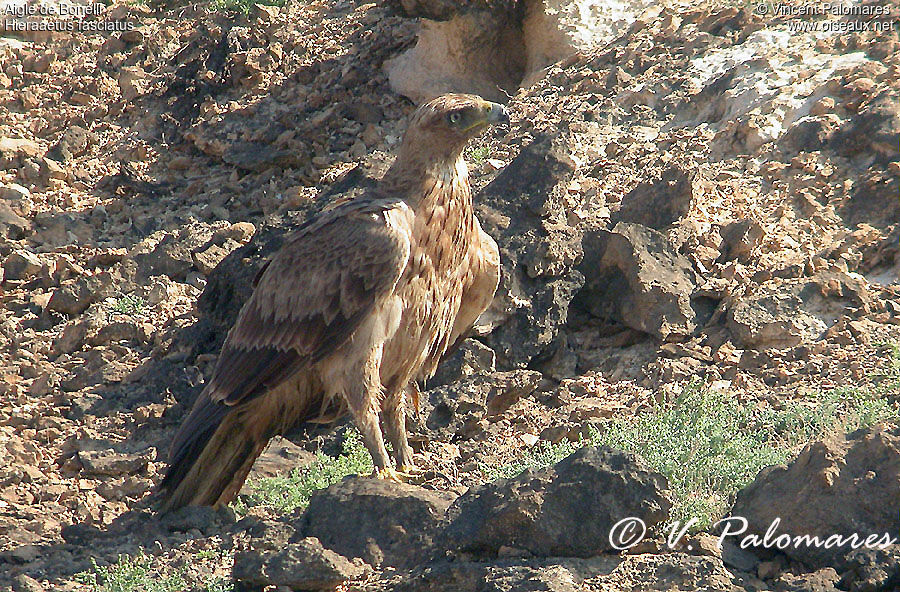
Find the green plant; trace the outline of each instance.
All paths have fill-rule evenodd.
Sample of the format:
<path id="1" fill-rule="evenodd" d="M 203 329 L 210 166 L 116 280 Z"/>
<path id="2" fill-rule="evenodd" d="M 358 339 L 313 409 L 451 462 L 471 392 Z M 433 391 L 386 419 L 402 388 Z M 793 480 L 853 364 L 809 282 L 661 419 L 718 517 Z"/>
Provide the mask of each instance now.
<path id="1" fill-rule="evenodd" d="M 119 555 L 117 563 L 106 566 L 100 566 L 92 558 L 92 571 L 77 573 L 74 580 L 91 587 L 92 592 L 181 592 L 187 588 L 187 583 L 180 573 L 172 574 L 161 574 L 153 566 L 153 557 L 142 552 L 135 556 Z"/>
<path id="2" fill-rule="evenodd" d="M 283 7 L 287 2 L 287 0 L 212 0 L 210 6 L 213 10 L 220 11 L 226 11 L 237 12 L 247 14 L 254 4 Z"/>
<path id="3" fill-rule="evenodd" d="M 337 482 L 349 475 L 371 473 L 373 469 L 370 455 L 364 446 L 358 433 L 354 431 L 348 431 L 343 442 L 341 455 L 334 457 L 319 452 L 315 461 L 306 466 L 296 468 L 287 475 L 260 479 L 248 482 L 251 493 L 239 497 L 234 504 L 235 511 L 240 514 L 245 514 L 250 506 L 266 506 L 279 513 L 286 513 L 298 508 L 304 508 L 308 505 L 311 493 Z"/>
<path id="4" fill-rule="evenodd" d="M 118 297 L 111 307 L 111 312 L 125 315 L 134 316 L 142 314 L 146 306 L 146 301 L 141 297 L 136 295 L 129 294 Z"/>
<path id="5" fill-rule="evenodd" d="M 486 145 L 482 145 L 478 146 L 471 146 L 466 149 L 466 158 L 474 164 L 478 166 L 482 165 L 490 155 L 490 147 Z"/>
<path id="6" fill-rule="evenodd" d="M 193 588 L 186 579 L 182 569 L 173 571 L 160 563 L 157 558 L 142 551 L 135 556 L 119 555 L 116 564 L 100 566 L 95 559 L 91 560 L 92 570 L 75 574 L 73 579 L 77 582 L 89 586 L 91 592 L 183 592 Z M 230 563 L 231 554 L 221 549 L 199 550 L 193 554 L 195 567 L 198 563 Z M 202 583 L 202 591 L 207 592 L 233 592 L 235 584 L 229 579 L 218 577 L 209 577 Z"/>

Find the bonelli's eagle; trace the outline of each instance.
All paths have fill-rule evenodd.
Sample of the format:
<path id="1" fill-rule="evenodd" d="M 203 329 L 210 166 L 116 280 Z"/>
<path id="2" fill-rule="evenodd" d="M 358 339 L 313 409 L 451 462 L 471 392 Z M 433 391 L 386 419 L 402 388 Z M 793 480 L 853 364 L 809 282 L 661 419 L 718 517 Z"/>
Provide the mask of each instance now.
<path id="1" fill-rule="evenodd" d="M 463 337 L 491 301 L 499 281 L 498 245 L 481 228 L 475 216 L 463 153 L 466 142 L 491 124 L 510 121 L 505 107 L 471 95 L 449 94 L 426 103 L 414 112 L 394 163 L 373 191 L 317 216 L 298 229 L 271 260 L 226 338 L 211 379 L 173 440 L 169 466 L 160 488 L 164 511 L 188 505 L 219 505 L 233 500 L 256 459 L 272 437 L 301 421 L 314 419 L 335 405 L 350 412 L 372 457 L 377 478 L 395 479 L 415 469 L 405 427 L 408 385 L 414 380 L 432 375 L 443 354 Z M 397 469 L 391 467 L 382 432 L 391 444 Z"/>

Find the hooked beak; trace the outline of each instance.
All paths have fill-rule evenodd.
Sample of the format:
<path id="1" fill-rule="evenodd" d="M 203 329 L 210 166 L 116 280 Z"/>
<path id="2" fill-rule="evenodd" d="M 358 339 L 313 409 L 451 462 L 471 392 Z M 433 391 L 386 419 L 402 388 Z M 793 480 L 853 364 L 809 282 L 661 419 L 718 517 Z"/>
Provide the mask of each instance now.
<path id="1" fill-rule="evenodd" d="M 507 110 L 503 105 L 487 101 L 482 101 L 480 112 L 481 116 L 474 121 L 464 131 L 469 132 L 475 130 L 479 130 L 490 125 L 497 125 L 495 124 L 508 125 L 510 122 L 509 115 Z"/>
<path id="2" fill-rule="evenodd" d="M 488 124 L 494 124 L 509 125 L 510 121 L 509 114 L 506 108 L 501 104 L 485 101 L 485 104 L 488 109 L 485 120 Z"/>

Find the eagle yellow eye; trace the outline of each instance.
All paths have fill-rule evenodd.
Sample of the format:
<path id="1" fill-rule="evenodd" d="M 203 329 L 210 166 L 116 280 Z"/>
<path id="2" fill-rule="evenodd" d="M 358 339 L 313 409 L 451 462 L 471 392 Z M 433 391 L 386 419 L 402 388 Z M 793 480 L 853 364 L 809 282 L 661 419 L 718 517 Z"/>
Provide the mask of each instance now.
<path id="1" fill-rule="evenodd" d="M 450 113 L 448 118 L 450 122 L 450 123 L 454 124 L 458 123 L 461 119 L 461 113 L 457 112 L 454 112 Z"/>

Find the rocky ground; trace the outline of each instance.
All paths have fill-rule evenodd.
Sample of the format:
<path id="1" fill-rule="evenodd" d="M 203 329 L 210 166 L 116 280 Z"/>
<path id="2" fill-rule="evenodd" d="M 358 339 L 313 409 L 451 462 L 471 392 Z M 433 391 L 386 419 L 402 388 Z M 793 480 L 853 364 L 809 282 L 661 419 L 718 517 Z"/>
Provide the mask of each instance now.
<path id="1" fill-rule="evenodd" d="M 187 587 L 223 591 L 234 576 L 245 589 L 486 590 L 890 590 L 900 586 L 898 545 L 879 551 L 779 552 L 716 546 L 712 529 L 690 534 L 683 546 L 668 550 L 659 532 L 624 555 L 614 553 L 603 533 L 629 513 L 665 525 L 673 500 L 665 479 L 632 455 L 593 446 L 554 466 L 485 484 L 484 466 L 502 466 L 547 443 L 575 441 L 613 418 L 629 418 L 671 400 L 698 379 L 751 409 L 780 409 L 818 393 L 870 388 L 893 412 L 893 423 L 812 443 L 791 465 L 764 471 L 728 505 L 755 528 L 787 515 L 786 532 L 888 531 L 900 537 L 900 433 L 896 430 L 899 393 L 879 380 L 892 372 L 891 344 L 900 343 L 900 159 L 900 58 L 896 1 L 889 16 L 817 16 L 818 30 L 797 31 L 797 18 L 747 7 L 670 3 L 609 5 L 605 34 L 570 44 L 579 52 L 553 63 L 568 46 L 550 34 L 538 2 L 322 2 L 253 7 L 244 15 L 206 5 L 115 4 L 101 18 L 133 23 L 134 29 L 113 34 L 6 31 L 0 42 L 0 588 L 32 591 L 91 589 L 81 572 L 145 552 L 155 573 L 187 569 Z M 482 225 L 502 246 L 503 278 L 495 301 L 463 348 L 426 387 L 421 411 L 410 421 L 425 483 L 396 487 L 352 478 L 314 495 L 307 510 L 279 516 L 261 507 L 237 522 L 232 511 L 191 511 L 161 519 L 147 508 L 147 497 L 164 467 L 166 444 L 206 378 L 258 265 L 276 248 L 286 230 L 383 171 L 418 97 L 441 83 L 410 64 L 429 57 L 418 37 L 449 45 L 468 39 L 477 51 L 455 52 L 453 87 L 504 99 L 514 120 L 508 130 L 493 130 L 467 152 Z M 282 473 L 343 438 L 344 426 L 296 430 L 257 464 L 257 476 Z M 868 31 L 828 32 L 824 24 L 869 22 Z M 503 68 L 483 67 L 487 55 Z"/>

